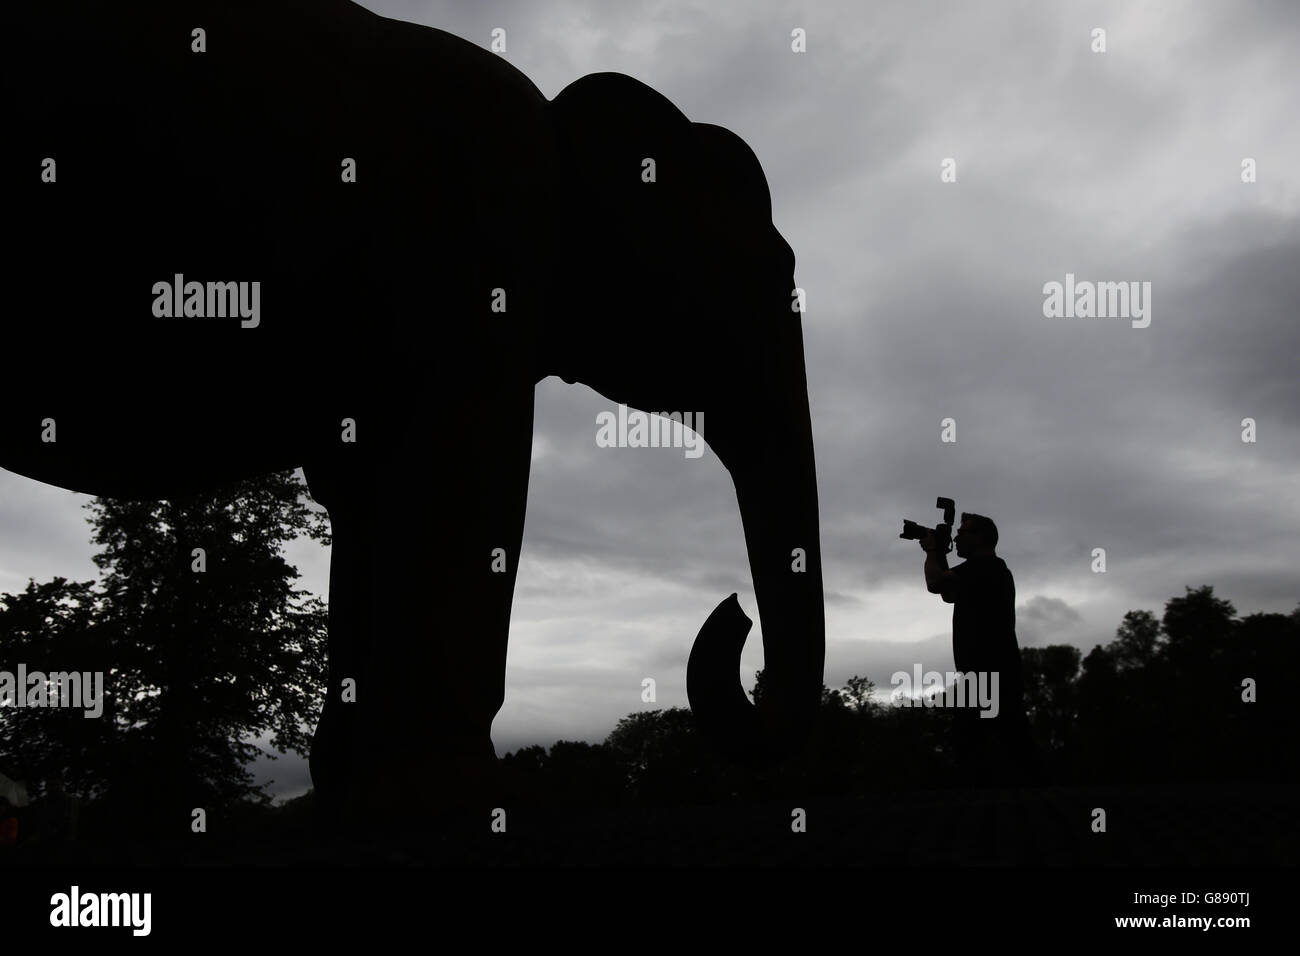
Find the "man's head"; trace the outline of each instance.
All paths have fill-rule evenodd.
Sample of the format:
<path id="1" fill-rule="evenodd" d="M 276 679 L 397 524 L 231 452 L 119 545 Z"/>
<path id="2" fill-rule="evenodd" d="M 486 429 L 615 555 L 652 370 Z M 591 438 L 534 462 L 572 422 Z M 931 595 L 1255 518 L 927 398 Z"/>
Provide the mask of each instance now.
<path id="1" fill-rule="evenodd" d="M 994 553 L 999 537 L 997 527 L 991 519 L 981 515 L 970 513 L 963 513 L 961 523 L 954 540 L 958 557 L 966 558 L 977 555 Z"/>

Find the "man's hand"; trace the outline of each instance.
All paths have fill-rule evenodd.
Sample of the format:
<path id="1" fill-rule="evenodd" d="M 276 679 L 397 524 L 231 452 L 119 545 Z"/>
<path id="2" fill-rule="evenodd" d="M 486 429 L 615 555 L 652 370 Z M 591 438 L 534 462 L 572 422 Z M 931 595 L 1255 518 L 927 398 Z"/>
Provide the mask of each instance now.
<path id="1" fill-rule="evenodd" d="M 936 551 L 946 554 L 951 540 L 949 527 L 941 523 L 931 532 L 918 539 L 921 547 L 925 552 Z"/>

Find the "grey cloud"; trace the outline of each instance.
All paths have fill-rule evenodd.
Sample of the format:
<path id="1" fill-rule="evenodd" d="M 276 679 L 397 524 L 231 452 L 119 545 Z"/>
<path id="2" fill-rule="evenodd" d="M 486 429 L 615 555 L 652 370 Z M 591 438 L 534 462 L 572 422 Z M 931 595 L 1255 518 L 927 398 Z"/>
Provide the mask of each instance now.
<path id="1" fill-rule="evenodd" d="M 1083 621 L 1083 617 L 1063 600 L 1042 595 L 1037 595 L 1016 609 L 1016 621 L 1017 637 L 1021 646 L 1044 644 L 1069 643 L 1058 634 Z"/>

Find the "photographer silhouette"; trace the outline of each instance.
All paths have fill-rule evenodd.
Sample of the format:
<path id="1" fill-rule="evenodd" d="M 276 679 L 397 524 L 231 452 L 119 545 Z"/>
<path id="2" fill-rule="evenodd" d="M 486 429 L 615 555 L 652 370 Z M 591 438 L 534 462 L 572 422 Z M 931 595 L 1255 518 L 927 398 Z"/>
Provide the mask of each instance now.
<path id="1" fill-rule="evenodd" d="M 991 518 L 965 512 L 953 543 L 963 563 L 948 570 L 946 557 L 950 526 L 941 524 L 918 540 L 927 555 L 924 568 L 927 589 L 953 605 L 953 653 L 956 669 L 961 673 L 998 674 L 995 716 L 983 716 L 975 706 L 959 706 L 954 710 L 953 737 L 954 751 L 962 777 L 974 785 L 1039 783 L 1039 766 L 1024 709 L 1021 659 L 1015 633 L 1015 581 L 1005 562 L 994 553 L 999 533 Z"/>

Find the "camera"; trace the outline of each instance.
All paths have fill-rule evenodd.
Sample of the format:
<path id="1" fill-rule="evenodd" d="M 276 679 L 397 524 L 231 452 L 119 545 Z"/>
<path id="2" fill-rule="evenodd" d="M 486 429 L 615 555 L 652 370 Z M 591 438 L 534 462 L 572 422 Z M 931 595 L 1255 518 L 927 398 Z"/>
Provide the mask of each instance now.
<path id="1" fill-rule="evenodd" d="M 952 526 L 955 516 L 955 502 L 952 498 L 938 497 L 936 501 L 936 507 L 943 510 L 944 521 L 935 528 L 930 528 L 919 524 L 909 519 L 904 519 L 903 531 L 899 535 L 900 539 L 913 540 L 919 540 L 927 535 L 934 535 L 936 546 L 941 547 L 945 553 L 951 549 L 951 534 Z"/>

